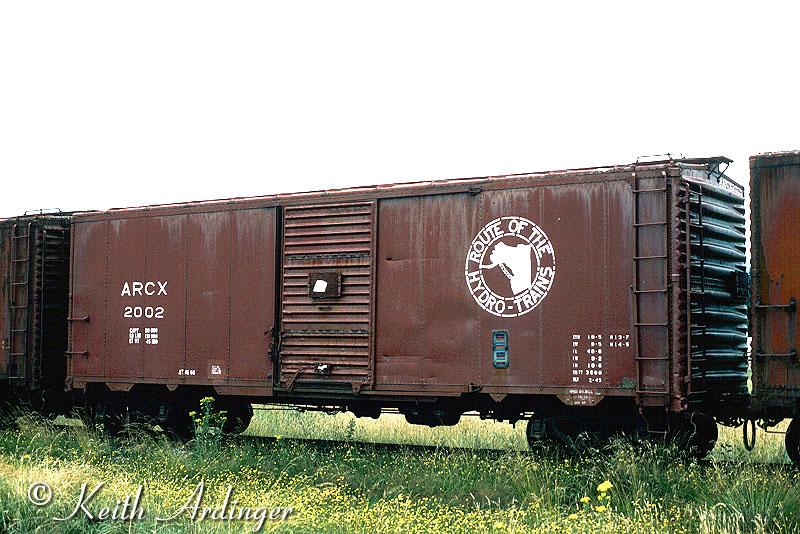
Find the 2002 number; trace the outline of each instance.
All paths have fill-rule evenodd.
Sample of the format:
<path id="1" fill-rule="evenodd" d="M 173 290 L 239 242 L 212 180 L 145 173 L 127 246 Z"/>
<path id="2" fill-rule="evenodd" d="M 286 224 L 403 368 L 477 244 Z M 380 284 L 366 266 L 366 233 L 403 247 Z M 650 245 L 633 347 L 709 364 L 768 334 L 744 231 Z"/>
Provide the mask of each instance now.
<path id="1" fill-rule="evenodd" d="M 140 318 L 144 317 L 149 319 L 151 318 L 162 319 L 164 315 L 164 308 L 160 306 L 156 307 L 145 307 L 135 306 L 137 307 L 126 306 L 124 312 L 124 318 Z"/>

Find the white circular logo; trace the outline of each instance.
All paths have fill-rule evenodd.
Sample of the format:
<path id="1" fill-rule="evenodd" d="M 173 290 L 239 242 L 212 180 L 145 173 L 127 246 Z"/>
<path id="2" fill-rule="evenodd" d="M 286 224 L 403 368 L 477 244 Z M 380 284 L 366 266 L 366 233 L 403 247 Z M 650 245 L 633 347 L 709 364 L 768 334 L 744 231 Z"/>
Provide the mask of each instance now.
<path id="1" fill-rule="evenodd" d="M 465 262 L 465 274 L 467 285 L 474 299 L 483 309 L 499 317 L 517 317 L 529 312 L 541 303 L 552 286 L 555 273 L 555 256 L 552 244 L 543 230 L 525 217 L 499 217 L 485 225 L 471 243 Z"/>

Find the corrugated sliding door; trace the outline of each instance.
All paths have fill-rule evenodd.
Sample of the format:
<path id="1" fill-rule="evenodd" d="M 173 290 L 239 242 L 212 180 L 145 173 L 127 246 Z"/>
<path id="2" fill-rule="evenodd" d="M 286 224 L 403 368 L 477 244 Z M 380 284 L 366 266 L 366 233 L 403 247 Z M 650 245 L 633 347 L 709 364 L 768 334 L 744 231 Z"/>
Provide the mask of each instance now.
<path id="1" fill-rule="evenodd" d="M 353 203 L 285 207 L 283 221 L 283 256 L 280 355 L 280 387 L 289 390 L 297 389 L 310 390 L 352 389 L 355 393 L 372 382 L 374 266 L 376 202 L 357 202 Z"/>

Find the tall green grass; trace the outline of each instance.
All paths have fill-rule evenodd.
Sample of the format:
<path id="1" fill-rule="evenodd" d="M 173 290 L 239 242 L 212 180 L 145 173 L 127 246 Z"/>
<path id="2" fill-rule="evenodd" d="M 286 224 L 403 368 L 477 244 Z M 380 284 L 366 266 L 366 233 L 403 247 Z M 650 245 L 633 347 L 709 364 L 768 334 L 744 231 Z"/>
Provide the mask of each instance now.
<path id="1" fill-rule="evenodd" d="M 244 437 L 208 443 L 177 443 L 143 430 L 119 441 L 84 429 L 59 426 L 29 414 L 18 419 L 19 427 L 0 431 L 0 532 L 245 532 L 254 527 L 252 522 L 177 521 L 155 525 L 152 515 L 169 515 L 185 503 L 200 480 L 206 482 L 208 504 L 220 504 L 230 483 L 241 503 L 253 506 L 278 506 L 294 508 L 287 521 L 266 521 L 265 531 L 299 532 L 800 532 L 800 490 L 797 473 L 786 461 L 780 436 L 759 434 L 758 449 L 751 455 L 741 449 L 739 431 L 725 429 L 709 461 L 692 463 L 671 446 L 617 442 L 607 451 L 590 451 L 579 457 L 565 457 L 556 452 L 530 453 L 525 447 L 524 428 L 470 418 L 454 427 L 432 429 L 407 425 L 399 416 L 385 415 L 378 420 L 356 419 L 347 415 L 259 411 Z M 148 519 L 133 523 L 91 522 L 82 518 L 59 524 L 51 518 L 70 514 L 83 482 L 108 482 L 99 502 L 110 503 L 144 485 Z M 26 500 L 28 485 L 43 480 L 57 491 L 52 506 L 37 509 Z M 614 486 L 604 494 L 597 489 L 604 480 Z M 300 441 L 291 438 L 309 438 L 322 441 Z"/>

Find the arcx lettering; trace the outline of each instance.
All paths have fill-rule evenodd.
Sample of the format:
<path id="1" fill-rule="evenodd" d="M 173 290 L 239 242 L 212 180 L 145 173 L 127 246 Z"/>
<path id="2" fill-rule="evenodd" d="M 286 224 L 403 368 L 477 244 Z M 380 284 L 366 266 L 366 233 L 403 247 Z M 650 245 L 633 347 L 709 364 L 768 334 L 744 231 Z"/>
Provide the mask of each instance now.
<path id="1" fill-rule="evenodd" d="M 130 282 L 125 282 L 121 292 L 121 296 L 148 296 L 159 295 L 167 296 L 167 291 L 166 287 L 168 282 L 156 281 L 147 281 L 143 282 L 139 281 L 134 281 Z"/>

